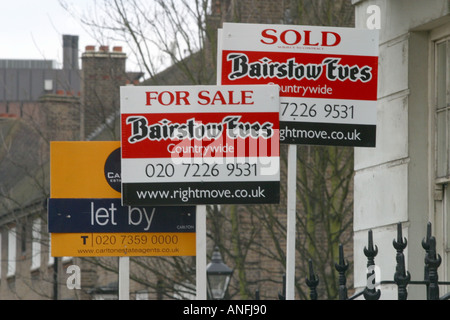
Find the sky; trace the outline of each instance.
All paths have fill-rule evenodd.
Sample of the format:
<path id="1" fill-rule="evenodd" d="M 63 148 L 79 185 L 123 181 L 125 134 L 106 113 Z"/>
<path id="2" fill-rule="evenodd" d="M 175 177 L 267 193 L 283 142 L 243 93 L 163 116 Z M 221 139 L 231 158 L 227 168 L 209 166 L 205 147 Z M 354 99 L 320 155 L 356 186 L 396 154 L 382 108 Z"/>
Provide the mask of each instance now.
<path id="1" fill-rule="evenodd" d="M 58 0 L 0 0 L 0 59 L 40 59 L 55 60 L 57 64 L 55 65 L 60 67 L 62 63 L 62 34 L 79 35 L 79 49 L 83 51 L 86 45 L 95 45 L 98 43 L 91 38 L 80 22 L 63 8 L 61 6 Z M 65 0 L 70 6 L 75 6 L 79 12 L 86 12 L 91 9 L 96 0 Z"/>

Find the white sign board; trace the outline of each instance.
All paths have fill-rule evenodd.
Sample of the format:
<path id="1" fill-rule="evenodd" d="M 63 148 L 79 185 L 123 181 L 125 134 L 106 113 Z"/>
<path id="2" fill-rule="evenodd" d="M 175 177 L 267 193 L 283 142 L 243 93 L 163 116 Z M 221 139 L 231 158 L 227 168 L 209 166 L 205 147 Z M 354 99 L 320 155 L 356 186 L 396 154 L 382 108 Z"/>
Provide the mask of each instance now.
<path id="1" fill-rule="evenodd" d="M 378 30 L 346 28 L 303 26 L 223 23 L 221 50 L 219 49 L 220 85 L 268 84 L 278 84 L 280 88 L 280 135 L 281 143 L 356 146 L 374 147 L 376 135 L 376 114 L 378 55 Z"/>
<path id="2" fill-rule="evenodd" d="M 156 86 L 152 87 L 138 86 L 121 87 L 122 175 L 122 201 L 124 205 L 168 205 L 238 203 L 279 203 L 279 87 L 272 85 L 241 86 Z"/>

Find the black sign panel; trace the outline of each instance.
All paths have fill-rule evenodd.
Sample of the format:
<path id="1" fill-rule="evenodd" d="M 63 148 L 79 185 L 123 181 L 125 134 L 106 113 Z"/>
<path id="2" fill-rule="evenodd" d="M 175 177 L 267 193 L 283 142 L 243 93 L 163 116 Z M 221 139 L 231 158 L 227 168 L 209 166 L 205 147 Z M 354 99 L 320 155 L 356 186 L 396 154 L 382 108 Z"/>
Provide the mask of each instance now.
<path id="1" fill-rule="evenodd" d="M 229 204 L 244 203 L 248 204 L 265 203 L 279 203 L 280 199 L 280 181 L 256 181 L 258 182 L 246 181 L 240 182 L 239 187 L 234 189 L 234 182 L 219 182 L 203 183 L 199 182 L 173 183 L 159 183 L 152 188 L 149 184 L 141 183 L 128 183 L 122 185 L 122 193 L 128 196 L 123 200 L 138 205 L 165 205 L 204 204 Z"/>
<path id="2" fill-rule="evenodd" d="M 62 199 L 56 198 L 48 200 L 48 231 L 51 233 L 103 233 L 120 232 L 124 233 L 131 232 L 195 232 L 195 215 L 196 211 L 195 206 L 159 206 L 155 207 L 133 206 L 121 206 L 121 199 Z"/>
<path id="3" fill-rule="evenodd" d="M 292 122 L 286 121 L 284 122 L 280 122 L 280 142 L 286 144 L 322 145 L 346 146 L 363 147 L 376 147 L 376 125 L 346 124 L 324 123 Z"/>

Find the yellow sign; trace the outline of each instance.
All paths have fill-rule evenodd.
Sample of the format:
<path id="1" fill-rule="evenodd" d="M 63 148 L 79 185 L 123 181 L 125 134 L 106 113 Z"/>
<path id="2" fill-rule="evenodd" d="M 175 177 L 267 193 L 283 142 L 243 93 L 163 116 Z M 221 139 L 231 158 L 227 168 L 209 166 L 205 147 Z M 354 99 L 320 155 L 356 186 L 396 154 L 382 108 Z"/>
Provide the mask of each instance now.
<path id="1" fill-rule="evenodd" d="M 50 198 L 67 200 L 94 199 L 121 199 L 120 141 L 52 141 L 50 149 L 50 168 L 51 172 L 50 191 Z M 117 232 L 112 233 L 104 232 L 92 233 L 51 233 L 51 253 L 53 257 L 72 256 L 88 257 L 97 256 L 196 256 L 196 233 L 151 232 L 147 233 L 133 232 L 129 233 Z M 100 215 L 102 226 L 107 220 L 116 225 L 118 217 L 112 214 L 120 214 L 116 207 L 98 208 L 95 214 Z M 138 212 L 134 209 L 132 218 L 129 213 L 127 222 L 134 224 L 134 219 L 138 219 Z M 154 220 L 152 215 L 150 220 L 145 220 L 149 223 Z M 139 221 L 144 219 L 141 211 Z M 77 206 L 72 206 L 70 210 L 75 210 Z M 77 219 L 73 218 L 71 222 L 75 223 Z"/>
<path id="2" fill-rule="evenodd" d="M 81 257 L 106 256 L 195 256 L 196 250 L 196 233 L 51 233 L 51 240 L 52 246 L 51 251 L 52 257 L 72 256 Z"/>
<path id="3" fill-rule="evenodd" d="M 52 141 L 50 151 L 50 168 L 51 172 L 50 193 L 50 198 L 121 198 L 120 187 L 118 190 L 114 189 L 114 185 L 120 186 L 120 173 L 113 169 L 113 165 L 108 170 L 108 158 L 118 156 L 118 159 L 111 159 L 111 164 L 115 163 L 120 164 L 120 141 Z"/>

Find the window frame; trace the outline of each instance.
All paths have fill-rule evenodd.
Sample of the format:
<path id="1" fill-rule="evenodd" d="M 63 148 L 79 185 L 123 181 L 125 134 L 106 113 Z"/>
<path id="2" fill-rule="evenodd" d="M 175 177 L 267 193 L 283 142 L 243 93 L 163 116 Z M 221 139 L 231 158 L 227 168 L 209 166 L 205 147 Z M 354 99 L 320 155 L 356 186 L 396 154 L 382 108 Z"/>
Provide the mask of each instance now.
<path id="1" fill-rule="evenodd" d="M 430 190 L 434 194 L 433 208 L 430 208 L 430 217 L 433 224 L 433 234 L 442 239 L 441 243 L 437 243 L 437 250 L 443 252 L 443 259 L 441 267 L 443 271 L 443 280 L 448 280 L 450 277 L 450 270 L 447 269 L 450 264 L 450 89 L 450 52 L 450 23 L 430 31 L 429 41 L 430 45 L 429 56 L 429 77 L 430 81 L 429 92 L 430 120 L 430 173 L 432 177 L 431 181 L 432 185 Z M 439 146 L 439 129 L 438 127 L 439 113 L 446 112 L 445 121 L 446 125 L 445 130 L 445 161 L 446 171 L 444 175 L 439 175 Z M 445 79 L 445 87 L 439 87 L 438 79 L 439 71 L 438 46 L 446 42 L 445 62 L 446 66 Z M 445 99 L 445 106 L 441 107 L 439 99 L 439 88 L 447 88 L 444 95 Z"/>
<path id="2" fill-rule="evenodd" d="M 7 278 L 14 277 L 16 273 L 17 250 L 17 230 L 16 226 L 15 226 L 8 228 L 8 259 L 7 274 Z"/>
<path id="3" fill-rule="evenodd" d="M 37 218 L 33 220 L 31 234 L 32 232 L 31 240 L 32 238 L 31 251 L 31 265 L 30 270 L 33 271 L 38 270 L 41 266 L 41 252 L 42 254 L 41 246 L 42 236 L 41 232 L 42 226 L 42 222 L 41 218 Z"/>

